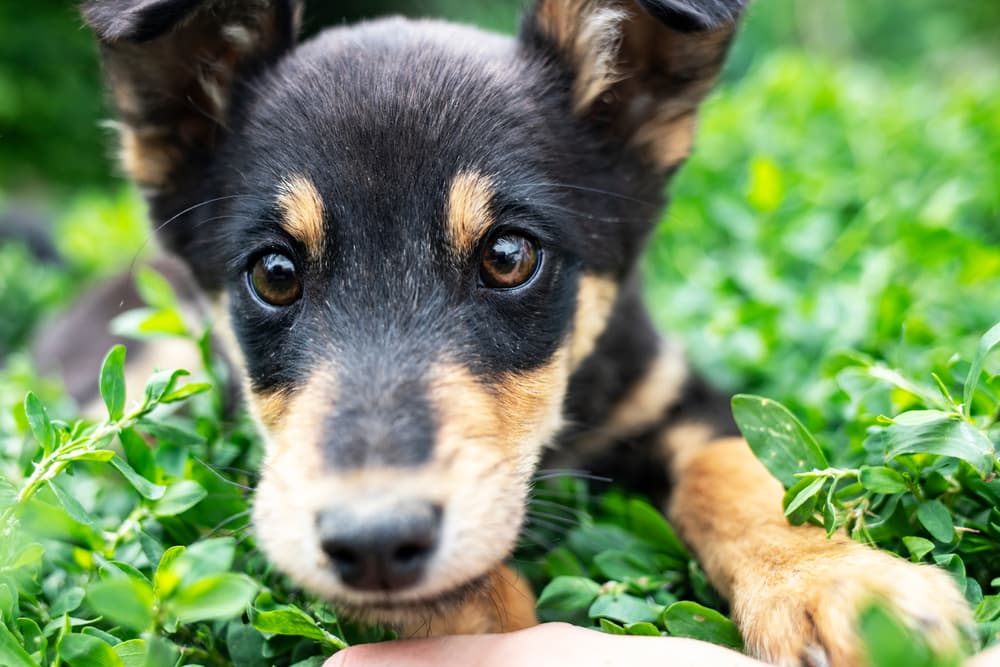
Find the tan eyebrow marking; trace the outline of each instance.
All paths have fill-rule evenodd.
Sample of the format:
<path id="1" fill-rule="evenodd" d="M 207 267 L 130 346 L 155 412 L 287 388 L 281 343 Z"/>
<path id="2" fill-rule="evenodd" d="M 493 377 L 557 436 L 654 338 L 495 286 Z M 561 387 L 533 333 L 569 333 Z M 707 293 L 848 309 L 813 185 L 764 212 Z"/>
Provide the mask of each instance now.
<path id="1" fill-rule="evenodd" d="M 306 246 L 310 256 L 317 257 L 321 254 L 324 243 L 324 213 L 322 200 L 313 182 L 305 176 L 295 175 L 280 183 L 277 201 L 283 212 L 282 227 L 292 236 Z"/>
<path id="2" fill-rule="evenodd" d="M 465 256 L 473 250 L 482 237 L 494 222 L 490 207 L 494 196 L 494 182 L 492 177 L 476 171 L 462 171 L 457 174 L 452 181 L 449 191 L 447 209 L 447 230 L 456 253 L 461 256 Z"/>

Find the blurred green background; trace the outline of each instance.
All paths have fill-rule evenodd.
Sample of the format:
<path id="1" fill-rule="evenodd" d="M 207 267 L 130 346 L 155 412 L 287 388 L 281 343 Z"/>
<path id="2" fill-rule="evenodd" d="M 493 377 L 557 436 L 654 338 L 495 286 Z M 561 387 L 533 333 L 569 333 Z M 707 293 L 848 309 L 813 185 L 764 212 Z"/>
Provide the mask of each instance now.
<path id="1" fill-rule="evenodd" d="M 725 388 L 763 392 L 788 403 L 814 427 L 835 428 L 851 410 L 852 393 L 835 380 L 838 371 L 862 358 L 882 359 L 918 374 L 959 372 L 948 365 L 954 352 L 969 356 L 975 340 L 1000 314 L 1000 5 L 982 0 L 822 0 L 760 0 L 753 5 L 734 50 L 722 86 L 705 107 L 696 154 L 672 186 L 675 200 L 655 239 L 647 264 L 651 303 L 658 320 L 686 342 L 696 363 Z M 0 249 L 0 352 L 24 348 L 39 323 L 99 277 L 117 270 L 150 247 L 139 197 L 116 175 L 94 44 L 70 1 L 38 0 L 0 3 L 0 215 L 33 210 L 50 223 L 62 264 L 42 265 L 21 245 L 7 240 Z M 515 30 L 520 2 L 445 0 L 349 0 L 311 3 L 307 31 L 369 15 L 393 12 L 454 18 L 505 31 Z"/>

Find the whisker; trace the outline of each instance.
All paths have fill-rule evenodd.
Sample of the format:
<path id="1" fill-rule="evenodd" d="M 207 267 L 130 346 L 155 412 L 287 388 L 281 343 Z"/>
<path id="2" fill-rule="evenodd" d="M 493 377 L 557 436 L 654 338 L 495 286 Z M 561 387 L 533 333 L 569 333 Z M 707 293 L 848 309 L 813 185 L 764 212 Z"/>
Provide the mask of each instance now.
<path id="1" fill-rule="evenodd" d="M 129 266 L 130 274 L 139 257 L 156 234 L 182 217 L 195 211 L 205 206 L 222 201 L 243 198 L 256 198 L 256 196 L 251 194 L 235 194 L 231 195 L 222 196 L 206 200 L 182 210 L 154 228 L 152 233 L 148 234 L 136 251 Z"/>
<path id="2" fill-rule="evenodd" d="M 526 513 L 526 518 L 529 524 L 536 525 L 542 528 L 546 528 L 561 535 L 566 533 L 566 526 L 560 524 L 554 521 L 534 515 L 530 513 Z M 571 524 L 574 526 L 577 524 Z"/>
<path id="3" fill-rule="evenodd" d="M 607 483 L 614 482 L 611 478 L 600 476 L 585 470 L 575 469 L 543 469 L 538 471 L 533 478 L 535 482 L 561 478 L 568 478 Z"/>
<path id="4" fill-rule="evenodd" d="M 534 530 L 528 526 L 523 526 L 521 532 L 522 541 L 528 540 L 527 546 L 533 545 L 545 549 L 546 551 L 550 551 L 554 549 L 554 545 L 542 536 L 539 532 Z"/>
<path id="5" fill-rule="evenodd" d="M 555 524 L 562 524 L 574 527 L 580 525 L 579 521 L 574 519 L 546 512 L 541 512 L 530 509 L 526 513 L 527 519 L 538 519 Z"/>
<path id="6" fill-rule="evenodd" d="M 245 510 L 228 517 L 205 533 L 201 538 L 204 539 L 211 537 L 219 532 L 227 525 L 237 520 L 248 517 L 252 514 L 252 510 Z M 245 529 L 247 526 L 243 525 L 239 530 Z"/>
<path id="7" fill-rule="evenodd" d="M 660 203 L 643 200 L 627 195 L 620 193 L 593 187 L 556 182 L 536 182 L 531 185 L 542 187 L 551 187 L 582 191 L 624 200 L 650 207 L 658 209 L 661 205 Z"/>
<path id="8" fill-rule="evenodd" d="M 193 460 L 200 464 L 210 472 L 218 480 L 232 487 L 248 492 L 254 491 L 252 487 L 241 484 L 224 476 L 217 469 L 198 457 L 193 455 Z M 231 468 L 221 468 L 229 472 L 235 472 L 246 473 L 247 471 Z"/>

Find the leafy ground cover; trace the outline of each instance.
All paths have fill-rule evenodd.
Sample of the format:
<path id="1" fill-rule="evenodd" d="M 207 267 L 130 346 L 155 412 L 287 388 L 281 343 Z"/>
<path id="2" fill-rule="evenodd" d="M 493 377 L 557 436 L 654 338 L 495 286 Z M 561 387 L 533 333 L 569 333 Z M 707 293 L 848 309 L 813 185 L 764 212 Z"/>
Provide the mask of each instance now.
<path id="1" fill-rule="evenodd" d="M 695 363 L 718 384 L 744 394 L 734 401 L 735 414 L 758 454 L 789 488 L 785 507 L 792 522 L 814 521 L 917 561 L 938 563 L 958 579 L 979 621 L 974 649 L 1000 640 L 1000 467 L 1000 365 L 996 354 L 1000 308 L 1000 111 L 995 74 L 974 74 L 935 86 L 853 65 L 834 66 L 796 53 L 776 54 L 712 100 L 704 114 L 698 150 L 673 187 L 675 202 L 655 237 L 647 265 L 649 299 L 660 322 L 687 344 Z M 111 350 L 100 378 L 106 416 L 84 423 L 56 383 L 37 377 L 23 351 L 7 358 L 0 384 L 0 665 L 317 665 L 339 646 L 389 637 L 385 630 L 359 627 L 283 581 L 256 550 L 247 516 L 261 447 L 248 421 L 224 417 L 221 373 L 206 352 L 206 384 L 169 370 L 150 378 L 139 404 L 126 404 L 121 370 L 124 350 Z M 647 501 L 584 478 L 540 479 L 517 563 L 539 588 L 539 614 L 617 633 L 691 635 L 738 648 L 742 642 L 719 597 L 670 527 Z M 136 196 L 125 192 L 117 197 L 81 197 L 59 218 L 57 238 L 66 264 L 41 267 L 15 244 L 0 248 L 0 299 L 6 315 L 3 345 L 22 350 L 33 329 L 87 280 L 132 258 L 146 237 Z M 947 665 L 876 608 L 863 617 L 876 664 Z M 176 321 L 169 292 L 153 274 L 138 274 L 155 322 Z M 203 333 L 173 330 L 205 348 Z M 116 263 L 107 249 L 123 248 Z"/>

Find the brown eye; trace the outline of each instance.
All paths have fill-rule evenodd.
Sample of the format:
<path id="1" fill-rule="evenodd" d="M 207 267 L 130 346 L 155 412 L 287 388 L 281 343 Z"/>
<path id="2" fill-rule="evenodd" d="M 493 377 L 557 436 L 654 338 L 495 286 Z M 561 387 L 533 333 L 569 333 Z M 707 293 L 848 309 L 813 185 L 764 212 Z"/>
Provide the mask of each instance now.
<path id="1" fill-rule="evenodd" d="M 250 274 L 250 280 L 253 291 L 262 300 L 269 304 L 276 306 L 286 306 L 290 305 L 299 299 L 302 293 L 302 285 L 295 264 L 292 259 L 285 255 L 276 253 L 262 255 L 254 265 Z"/>
<path id="2" fill-rule="evenodd" d="M 516 233 L 504 233 L 494 237 L 488 244 L 482 259 L 480 272 L 482 281 L 485 286 L 493 288 L 513 288 L 525 284 L 533 277 L 539 264 L 540 250 L 533 240 Z"/>

